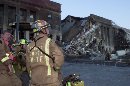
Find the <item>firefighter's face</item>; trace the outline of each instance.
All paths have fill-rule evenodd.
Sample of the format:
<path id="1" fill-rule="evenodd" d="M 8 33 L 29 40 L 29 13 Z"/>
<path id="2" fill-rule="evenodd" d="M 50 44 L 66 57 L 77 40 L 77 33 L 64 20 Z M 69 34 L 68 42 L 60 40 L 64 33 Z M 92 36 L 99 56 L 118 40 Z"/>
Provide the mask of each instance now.
<path id="1" fill-rule="evenodd" d="M 49 31 L 47 27 L 46 29 L 42 29 L 43 32 L 48 35 L 49 33 Z"/>
<path id="2" fill-rule="evenodd" d="M 8 41 L 13 40 L 13 35 L 8 32 L 5 32 L 3 35 L 4 39 Z"/>
<path id="3" fill-rule="evenodd" d="M 3 34 L 4 39 L 8 39 L 6 40 L 10 39 L 11 35 L 10 33 L 6 32 Z"/>

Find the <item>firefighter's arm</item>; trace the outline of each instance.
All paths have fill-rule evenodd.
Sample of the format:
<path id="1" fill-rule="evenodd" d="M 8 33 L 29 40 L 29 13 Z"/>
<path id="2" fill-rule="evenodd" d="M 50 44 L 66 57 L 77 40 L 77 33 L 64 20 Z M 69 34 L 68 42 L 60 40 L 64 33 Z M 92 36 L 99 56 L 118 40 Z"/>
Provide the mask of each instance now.
<path id="1" fill-rule="evenodd" d="M 10 60 L 10 58 L 9 58 L 9 54 L 5 52 L 4 48 L 3 48 L 4 44 L 2 44 L 2 42 L 0 42 L 0 60 L 3 64 L 8 65 L 8 64 L 11 64 L 13 62 Z M 0 40 L 1 41 L 1 40 Z"/>
<path id="2" fill-rule="evenodd" d="M 0 60 L 2 60 L 6 55 L 6 53 L 3 49 L 3 45 L 1 39 L 0 41 Z"/>
<path id="3" fill-rule="evenodd" d="M 53 58 L 54 56 L 55 60 L 55 65 L 57 68 L 61 68 L 62 64 L 63 66 L 64 60 L 64 56 L 62 50 L 63 49 L 60 49 L 56 43 L 52 41 L 51 40 L 50 46 L 51 44 L 50 48 L 51 50 L 50 51 L 52 55 Z"/>

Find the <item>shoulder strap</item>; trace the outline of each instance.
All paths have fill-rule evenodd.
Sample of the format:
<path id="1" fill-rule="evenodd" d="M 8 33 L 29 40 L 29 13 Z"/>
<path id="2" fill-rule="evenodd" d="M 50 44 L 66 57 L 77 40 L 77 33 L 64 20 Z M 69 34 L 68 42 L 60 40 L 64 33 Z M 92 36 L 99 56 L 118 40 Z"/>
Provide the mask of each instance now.
<path id="1" fill-rule="evenodd" d="M 36 40 L 34 39 L 35 44 L 30 50 L 31 52 L 33 48 L 34 49 L 35 46 L 36 48 L 36 42 L 42 38 L 44 37 L 40 37 Z"/>
<path id="2" fill-rule="evenodd" d="M 45 55 L 52 59 L 53 63 L 55 63 L 55 58 L 51 56 L 46 53 L 40 48 L 36 45 L 36 42 L 40 39 L 44 37 L 40 37 L 36 40 L 34 40 L 35 43 L 34 47 L 33 47 L 29 50 L 32 51 L 32 48 L 33 50 L 35 46 L 36 47 Z"/>

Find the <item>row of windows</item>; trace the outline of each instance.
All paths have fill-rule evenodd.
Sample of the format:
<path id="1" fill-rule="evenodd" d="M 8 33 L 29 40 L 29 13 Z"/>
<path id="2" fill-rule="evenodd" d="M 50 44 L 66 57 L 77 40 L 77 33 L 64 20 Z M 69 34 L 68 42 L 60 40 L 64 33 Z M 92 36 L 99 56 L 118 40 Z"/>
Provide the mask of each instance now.
<path id="1" fill-rule="evenodd" d="M 12 17 L 8 20 L 12 21 L 8 23 L 11 23 L 16 21 L 17 14 L 16 16 L 16 8 L 14 7 L 9 7 L 8 10 L 9 10 L 8 13 L 9 15 L 11 11 L 12 15 L 9 17 Z M 26 22 L 27 20 L 27 14 L 28 16 L 27 11 L 26 9 L 20 9 L 19 13 L 20 21 L 21 22 Z M 30 11 L 30 15 L 29 16 L 30 22 L 34 22 L 36 19 L 36 12 L 34 11 Z"/>
<path id="2" fill-rule="evenodd" d="M 0 25 L 3 25 L 4 20 L 4 16 L 6 13 L 7 17 L 6 16 L 7 20 L 8 23 L 7 24 L 9 25 L 17 21 L 17 15 L 18 17 L 19 15 L 20 22 L 25 23 L 28 21 L 29 22 L 34 22 L 36 19 L 36 11 L 32 11 L 31 9 L 29 13 L 26 9 L 20 8 L 18 16 L 17 13 L 17 11 L 15 6 L 8 6 L 6 10 L 5 11 L 7 12 L 4 12 L 4 5 L 0 4 Z M 58 15 L 52 15 L 54 14 L 48 11 L 47 21 L 50 23 L 53 29 L 55 28 L 56 30 L 60 30 L 60 25 L 59 27 L 60 21 L 60 16 Z M 53 19 L 53 23 L 52 21 Z"/>
<path id="3" fill-rule="evenodd" d="M 8 20 L 8 24 L 15 22 L 16 22 L 16 18 L 17 16 L 16 11 L 16 7 L 8 6 L 7 12 Z M 19 13 L 20 21 L 21 22 L 26 22 L 27 20 L 27 14 L 28 16 L 27 11 L 26 9 L 20 9 Z M 0 24 L 3 24 L 4 12 L 4 5 L 0 5 Z M 34 11 L 30 11 L 29 17 L 30 19 L 29 18 L 30 22 L 34 22 L 36 19 L 36 12 Z"/>
<path id="4" fill-rule="evenodd" d="M 4 9 L 3 5 L 0 5 L 0 24 L 3 24 L 3 21 Z"/>

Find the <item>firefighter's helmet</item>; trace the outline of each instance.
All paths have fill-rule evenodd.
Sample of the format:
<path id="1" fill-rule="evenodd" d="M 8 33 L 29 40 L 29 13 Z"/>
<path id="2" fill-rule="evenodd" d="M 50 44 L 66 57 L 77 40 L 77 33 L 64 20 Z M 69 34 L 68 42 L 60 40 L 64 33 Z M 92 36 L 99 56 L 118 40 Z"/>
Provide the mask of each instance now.
<path id="1" fill-rule="evenodd" d="M 27 44 L 27 40 L 25 39 L 21 39 L 20 42 L 20 44 L 24 44 L 22 45 Z"/>
<path id="2" fill-rule="evenodd" d="M 48 29 L 46 28 L 50 27 L 50 23 L 49 25 L 45 20 L 38 20 L 34 22 L 31 27 L 32 28 L 34 33 L 42 31 L 44 29 Z"/>

